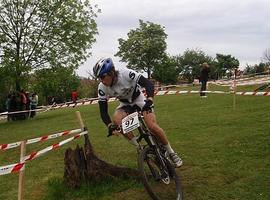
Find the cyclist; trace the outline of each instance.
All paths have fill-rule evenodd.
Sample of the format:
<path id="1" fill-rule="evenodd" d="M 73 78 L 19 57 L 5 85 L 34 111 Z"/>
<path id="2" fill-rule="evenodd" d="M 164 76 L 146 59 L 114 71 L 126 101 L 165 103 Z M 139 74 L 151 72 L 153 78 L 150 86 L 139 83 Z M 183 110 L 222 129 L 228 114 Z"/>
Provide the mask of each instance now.
<path id="1" fill-rule="evenodd" d="M 155 115 L 153 111 L 153 103 L 154 89 L 153 85 L 150 81 L 140 74 L 130 69 L 124 68 L 125 69 L 115 70 L 113 62 L 111 58 L 102 58 L 94 65 L 93 72 L 95 77 L 99 78 L 100 82 L 98 88 L 98 98 L 100 113 L 102 120 L 106 125 L 108 129 L 109 134 L 118 135 L 119 133 L 116 129 L 121 123 L 122 119 L 134 111 L 134 105 L 140 108 L 143 114 L 145 122 L 150 131 L 154 134 L 165 147 L 170 157 L 176 168 L 182 166 L 182 160 L 172 148 L 163 130 L 157 123 Z M 109 97 L 116 97 L 120 100 L 120 105 L 116 109 L 113 116 L 112 121 L 108 113 L 108 105 L 107 101 Z M 138 145 L 136 138 L 132 133 L 127 133 L 129 134 L 125 134 L 126 138 L 134 145 Z M 141 91 L 141 87 L 145 87 L 147 98 Z"/>

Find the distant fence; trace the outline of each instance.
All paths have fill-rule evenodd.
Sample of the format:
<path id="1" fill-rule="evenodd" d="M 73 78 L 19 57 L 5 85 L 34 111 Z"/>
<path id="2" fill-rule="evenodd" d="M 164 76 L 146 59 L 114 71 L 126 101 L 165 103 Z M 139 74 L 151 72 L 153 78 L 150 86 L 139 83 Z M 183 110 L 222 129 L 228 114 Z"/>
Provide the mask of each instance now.
<path id="1" fill-rule="evenodd" d="M 216 94 L 233 94 L 237 95 L 256 96 L 270 96 L 270 92 L 262 92 L 252 91 L 244 92 L 238 91 L 240 92 L 228 91 L 213 91 L 205 90 L 207 91 L 189 90 L 170 90 L 173 88 L 178 88 L 182 86 L 176 85 L 167 85 L 169 86 L 160 87 L 155 91 L 155 95 L 159 96 L 163 95 L 172 94 L 196 94 L 202 92 Z M 73 108 L 79 106 L 94 104 L 98 104 L 98 98 L 91 98 L 89 99 L 83 99 L 76 102 L 76 103 L 72 102 L 68 102 L 57 104 L 56 103 L 52 105 L 48 106 L 44 106 L 43 108 L 33 110 L 29 110 L 12 112 L 6 112 L 0 113 L 0 120 L 2 119 L 6 119 L 6 116 L 18 113 L 24 113 L 33 111 L 40 112 L 45 112 L 51 110 L 62 108 Z M 110 97 L 108 101 L 110 102 L 115 101 L 118 99 L 115 97 Z M 233 84 L 233 82 L 229 82 L 231 83 L 227 84 L 228 86 Z M 269 81 L 270 83 L 270 78 Z"/>
<path id="2" fill-rule="evenodd" d="M 238 92 L 228 91 L 230 92 L 222 91 L 201 91 L 187 90 L 183 91 L 179 90 L 180 91 L 172 90 L 162 90 L 164 91 L 159 91 L 154 95 L 160 96 L 164 95 L 168 95 L 187 94 L 199 94 L 201 92 L 212 94 L 235 94 L 239 95 L 256 96 L 270 96 L 270 92 Z"/>

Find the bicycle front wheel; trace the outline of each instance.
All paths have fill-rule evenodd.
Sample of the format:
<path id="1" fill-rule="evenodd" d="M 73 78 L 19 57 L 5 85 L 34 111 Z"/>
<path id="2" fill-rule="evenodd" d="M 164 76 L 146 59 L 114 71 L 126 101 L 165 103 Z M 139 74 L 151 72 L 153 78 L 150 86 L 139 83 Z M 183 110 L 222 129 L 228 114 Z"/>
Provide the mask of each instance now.
<path id="1" fill-rule="evenodd" d="M 152 148 L 148 147 L 140 152 L 138 159 L 139 173 L 140 171 L 142 181 L 146 190 L 153 200 L 183 200 L 183 195 L 182 193 L 180 179 L 175 170 L 175 169 L 167 159 L 162 158 L 166 166 L 164 170 L 156 154 Z"/>

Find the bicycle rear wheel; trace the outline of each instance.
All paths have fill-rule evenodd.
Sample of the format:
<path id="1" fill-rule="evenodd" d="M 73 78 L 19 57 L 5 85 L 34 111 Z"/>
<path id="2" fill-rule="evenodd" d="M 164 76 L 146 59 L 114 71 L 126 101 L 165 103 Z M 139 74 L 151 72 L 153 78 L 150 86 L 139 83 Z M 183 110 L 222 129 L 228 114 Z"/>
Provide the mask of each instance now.
<path id="1" fill-rule="evenodd" d="M 153 200 L 183 200 L 183 196 L 181 188 L 181 184 L 180 179 L 175 170 L 175 169 L 167 159 L 163 158 L 166 165 L 166 169 L 162 169 L 161 165 L 159 163 L 157 156 L 151 147 L 147 147 L 140 152 L 138 160 L 139 171 L 141 175 L 142 181 L 146 190 Z"/>

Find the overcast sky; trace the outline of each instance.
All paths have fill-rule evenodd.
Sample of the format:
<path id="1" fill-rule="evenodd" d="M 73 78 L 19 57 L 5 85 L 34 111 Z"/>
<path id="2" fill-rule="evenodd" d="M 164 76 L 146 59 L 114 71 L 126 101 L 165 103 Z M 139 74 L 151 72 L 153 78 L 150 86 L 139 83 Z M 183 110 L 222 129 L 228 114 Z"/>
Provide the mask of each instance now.
<path id="1" fill-rule="evenodd" d="M 135 29 L 139 27 L 139 19 L 152 22 L 163 26 L 167 35 L 167 52 L 171 55 L 182 55 L 186 49 L 200 49 L 214 58 L 216 53 L 229 54 L 239 59 L 241 68 L 245 67 L 247 63 L 252 64 L 259 63 L 265 50 L 270 47 L 270 0 L 93 0 L 91 4 L 97 4 L 102 11 L 98 16 L 96 20 L 98 27 L 99 34 L 96 42 L 91 50 L 93 55 L 76 71 L 79 75 L 88 77 L 87 71 L 92 71 L 93 66 L 100 57 L 112 57 L 116 66 L 121 67 L 125 66 L 125 63 L 119 62 L 119 58 L 113 56 L 118 50 L 118 39 L 121 38 L 127 39 L 127 34 L 131 29 Z"/>

